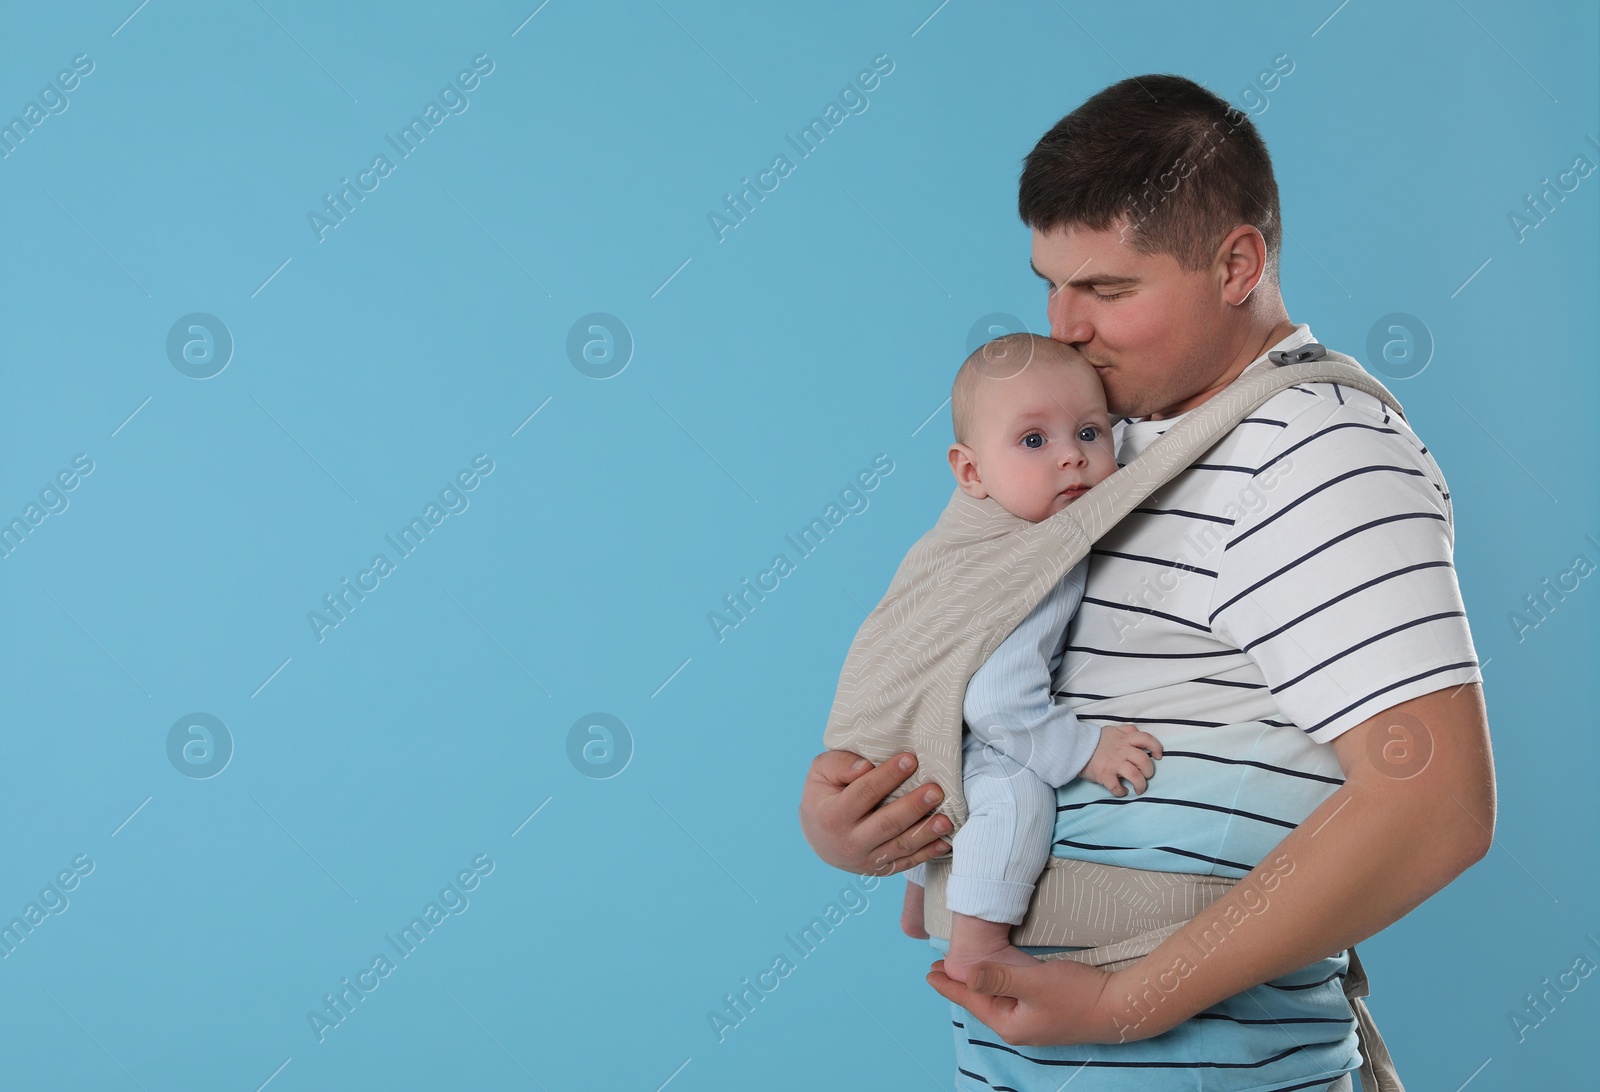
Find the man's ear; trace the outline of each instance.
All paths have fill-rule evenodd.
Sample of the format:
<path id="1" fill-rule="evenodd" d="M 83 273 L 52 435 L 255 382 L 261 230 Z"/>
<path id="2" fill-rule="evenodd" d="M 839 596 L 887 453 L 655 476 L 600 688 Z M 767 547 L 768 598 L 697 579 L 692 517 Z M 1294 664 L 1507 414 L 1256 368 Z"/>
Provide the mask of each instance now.
<path id="1" fill-rule="evenodd" d="M 973 451 L 964 444 L 956 443 L 949 448 L 948 457 L 959 488 L 976 499 L 985 499 L 989 494 L 980 479 Z"/>
<path id="2" fill-rule="evenodd" d="M 1222 302 L 1239 307 L 1246 302 L 1264 275 L 1266 260 L 1266 244 L 1260 231 L 1252 225 L 1242 224 L 1229 233 L 1218 248 L 1215 266 L 1219 280 Z"/>

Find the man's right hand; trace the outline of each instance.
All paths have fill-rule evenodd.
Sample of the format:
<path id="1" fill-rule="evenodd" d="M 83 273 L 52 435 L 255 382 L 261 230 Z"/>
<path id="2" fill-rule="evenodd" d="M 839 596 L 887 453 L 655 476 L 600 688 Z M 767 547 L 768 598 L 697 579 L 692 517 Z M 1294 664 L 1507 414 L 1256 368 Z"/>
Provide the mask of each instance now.
<path id="1" fill-rule="evenodd" d="M 926 818 L 944 797 L 938 785 L 929 783 L 881 808 L 879 804 L 916 769 L 916 757 L 904 752 L 877 767 L 849 751 L 826 751 L 815 758 L 805 781 L 799 814 L 803 834 L 817 855 L 830 865 L 860 874 L 889 875 L 950 852 L 950 844 L 942 837 L 953 829 L 950 819 L 942 815 Z"/>

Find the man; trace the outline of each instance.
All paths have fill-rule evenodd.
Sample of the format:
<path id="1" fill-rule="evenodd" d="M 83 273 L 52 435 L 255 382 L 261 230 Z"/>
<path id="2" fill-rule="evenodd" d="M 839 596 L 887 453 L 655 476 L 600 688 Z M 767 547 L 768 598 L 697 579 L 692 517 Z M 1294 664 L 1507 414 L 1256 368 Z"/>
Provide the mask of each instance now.
<path id="1" fill-rule="evenodd" d="M 1453 568 L 1450 499 L 1441 473 L 1412 431 L 1373 397 L 1332 384 L 1308 384 L 1279 393 L 1097 544 L 1083 606 L 1073 623 L 1054 689 L 1089 723 L 1133 722 L 1161 737 L 1169 753 L 1137 802 L 1096 809 L 1060 798 L 1077 816 L 1146 817 L 1146 839 L 1060 837 L 1054 853 L 1132 867 L 1241 877 L 1236 887 L 1133 966 L 1111 973 L 1065 960 L 1024 967 L 978 964 L 963 987 L 935 966 L 927 981 L 954 1004 L 960 1088 L 1133 1088 L 1347 1088 L 1357 1062 L 1353 1016 L 1341 990 L 1350 946 L 1396 921 L 1487 853 L 1494 823 L 1494 782 L 1480 678 Z M 1026 159 L 1018 210 L 1032 230 L 1032 267 L 1048 283 L 1051 336 L 1074 346 L 1098 369 L 1111 412 L 1131 419 L 1117 427 L 1119 462 L 1127 463 L 1178 417 L 1204 402 L 1268 353 L 1314 342 L 1309 328 L 1288 319 L 1277 281 L 1282 227 L 1269 154 L 1250 120 L 1189 79 L 1148 75 L 1107 87 L 1057 124 Z M 878 806 L 915 766 L 908 754 L 876 767 L 848 752 L 824 752 L 812 764 L 800 809 L 803 832 L 820 857 L 839 868 L 890 874 L 948 852 L 948 819 L 924 820 L 940 799 L 937 787 Z M 1172 740 L 1238 739 L 1241 728 L 1256 728 L 1260 750 L 1190 757 L 1240 770 L 1239 797 L 1224 806 L 1161 796 L 1161 776 L 1174 760 Z"/>

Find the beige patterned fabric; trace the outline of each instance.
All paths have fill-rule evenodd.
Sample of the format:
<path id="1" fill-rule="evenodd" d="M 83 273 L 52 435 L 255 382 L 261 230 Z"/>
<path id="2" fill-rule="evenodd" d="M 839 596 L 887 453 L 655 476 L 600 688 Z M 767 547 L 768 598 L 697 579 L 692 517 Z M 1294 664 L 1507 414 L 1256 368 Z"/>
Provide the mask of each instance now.
<path id="1" fill-rule="evenodd" d="M 939 808 L 959 829 L 968 815 L 961 779 L 962 704 L 968 679 L 1000 644 L 1110 527 L 1197 459 L 1268 398 L 1295 384 L 1333 381 L 1367 392 L 1404 415 L 1393 395 L 1349 357 L 1324 350 L 1320 359 L 1280 365 L 1264 360 L 1246 369 L 1233 383 L 1179 420 L 1134 460 L 1049 519 L 1036 523 L 1014 516 L 992 499 L 977 500 L 957 489 L 937 522 L 907 553 L 882 600 L 862 624 L 846 657 L 824 737 L 826 748 L 855 752 L 879 764 L 902 750 L 918 754 L 918 770 L 894 795 L 936 781 L 946 796 Z M 1113 970 L 1141 959 L 1176 929 L 1226 893 L 1235 881 L 1225 877 L 1148 871 L 1052 857 L 1041 875 L 1027 917 L 1011 931 L 1014 944 L 1087 948 L 1043 957 L 1072 959 Z M 1364 1004 L 1366 980 L 1352 948 L 1345 988 L 1356 1015 L 1364 1058 L 1363 1088 L 1404 1092 Z M 945 900 L 949 857 L 928 862 L 924 920 L 931 935 L 949 937 L 951 919 Z"/>

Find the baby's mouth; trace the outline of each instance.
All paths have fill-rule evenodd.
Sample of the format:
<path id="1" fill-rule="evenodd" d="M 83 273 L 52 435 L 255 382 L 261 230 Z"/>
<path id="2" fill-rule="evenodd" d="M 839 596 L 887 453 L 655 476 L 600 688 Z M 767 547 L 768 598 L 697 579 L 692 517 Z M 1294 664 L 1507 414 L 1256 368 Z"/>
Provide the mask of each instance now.
<path id="1" fill-rule="evenodd" d="M 1078 498 L 1090 490 L 1090 486 L 1086 485 L 1073 485 L 1062 491 L 1060 495 L 1065 497 L 1070 501 Z"/>

